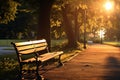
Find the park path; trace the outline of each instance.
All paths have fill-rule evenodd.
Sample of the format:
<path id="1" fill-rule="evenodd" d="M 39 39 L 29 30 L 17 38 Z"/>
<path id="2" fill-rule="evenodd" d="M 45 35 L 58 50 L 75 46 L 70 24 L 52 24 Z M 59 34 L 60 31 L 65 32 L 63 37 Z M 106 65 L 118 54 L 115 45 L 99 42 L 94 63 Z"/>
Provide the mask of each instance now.
<path id="1" fill-rule="evenodd" d="M 85 50 L 81 52 L 76 56 L 69 61 L 64 63 L 64 66 L 63 66 L 59 68 L 53 68 L 49 69 L 45 72 L 42 75 L 48 80 L 120 80 L 120 48 L 106 45 L 97 44 L 89 46 L 86 50 Z"/>
<path id="2" fill-rule="evenodd" d="M 11 54 L 15 53 L 15 50 L 13 49 L 11 49 L 11 47 L 1 47 L 0 45 L 0 55 Z M 13 48 L 14 47 L 12 47 L 12 48 Z"/>

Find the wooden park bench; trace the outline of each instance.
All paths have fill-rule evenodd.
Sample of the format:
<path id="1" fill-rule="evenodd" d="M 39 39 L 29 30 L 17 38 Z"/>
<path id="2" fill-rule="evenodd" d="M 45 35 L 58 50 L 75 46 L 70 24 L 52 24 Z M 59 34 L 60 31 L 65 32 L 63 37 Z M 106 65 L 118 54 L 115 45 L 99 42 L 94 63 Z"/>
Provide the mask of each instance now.
<path id="1" fill-rule="evenodd" d="M 48 45 L 45 39 L 41 39 L 43 40 L 35 40 L 31 41 L 19 42 L 16 43 L 12 42 L 11 43 L 14 47 L 16 51 L 18 59 L 18 60 L 20 67 L 20 78 L 22 78 L 23 72 L 24 72 L 23 67 L 24 64 L 35 63 L 36 67 L 36 68 L 35 72 L 36 70 L 36 75 L 38 80 L 41 80 L 41 76 L 39 74 L 39 70 L 38 70 L 40 65 L 41 66 L 42 66 L 44 62 L 45 62 L 58 56 L 58 62 L 60 67 L 62 64 L 61 60 L 60 59 L 60 58 L 63 53 L 63 51 L 51 52 L 49 52 L 48 47 Z M 24 60 L 22 56 L 27 55 L 25 56 L 31 55 L 32 53 L 32 57 L 25 59 Z"/>

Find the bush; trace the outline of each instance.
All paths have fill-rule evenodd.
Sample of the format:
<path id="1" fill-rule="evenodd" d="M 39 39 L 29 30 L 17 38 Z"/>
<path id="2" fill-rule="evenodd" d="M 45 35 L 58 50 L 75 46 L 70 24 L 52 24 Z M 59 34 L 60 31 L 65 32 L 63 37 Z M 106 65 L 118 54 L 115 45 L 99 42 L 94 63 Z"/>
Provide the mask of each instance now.
<path id="1" fill-rule="evenodd" d="M 98 38 L 97 38 L 92 41 L 95 43 L 100 43 L 102 41 Z"/>

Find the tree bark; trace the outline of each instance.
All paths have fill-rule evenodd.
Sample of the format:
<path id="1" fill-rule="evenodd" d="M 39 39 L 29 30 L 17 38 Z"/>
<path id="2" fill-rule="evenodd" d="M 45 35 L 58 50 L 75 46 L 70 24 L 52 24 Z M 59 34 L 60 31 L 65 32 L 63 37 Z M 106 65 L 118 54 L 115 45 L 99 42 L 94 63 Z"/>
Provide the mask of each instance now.
<path id="1" fill-rule="evenodd" d="M 77 45 L 76 39 L 75 36 L 74 30 L 71 25 L 70 21 L 67 15 L 68 14 L 69 6 L 67 4 L 64 9 L 62 6 L 62 14 L 65 26 L 64 27 L 68 40 L 68 43 L 69 47 L 73 47 Z"/>
<path id="2" fill-rule="evenodd" d="M 48 46 L 50 51 L 51 42 L 50 33 L 50 14 L 53 2 L 55 1 L 53 0 L 40 0 L 39 12 L 38 10 L 39 14 L 39 20 L 38 25 L 39 23 L 37 34 L 37 39 L 43 39 L 43 38 L 47 40 Z"/>
<path id="3" fill-rule="evenodd" d="M 78 24 L 79 26 L 78 21 L 78 12 L 76 8 L 74 12 L 75 25 L 75 36 L 77 43 L 79 40 L 79 29 Z"/>

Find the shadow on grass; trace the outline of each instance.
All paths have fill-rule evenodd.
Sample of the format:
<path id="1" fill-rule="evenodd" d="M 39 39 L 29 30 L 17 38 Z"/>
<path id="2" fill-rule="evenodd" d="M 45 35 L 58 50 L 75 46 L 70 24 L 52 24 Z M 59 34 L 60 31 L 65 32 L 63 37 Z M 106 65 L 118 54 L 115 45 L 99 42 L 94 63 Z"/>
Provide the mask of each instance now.
<path id="1" fill-rule="evenodd" d="M 120 62 L 117 58 L 113 57 L 108 57 L 107 60 L 107 65 L 105 66 L 106 70 L 107 70 L 105 75 L 104 80 L 120 80 Z"/>

